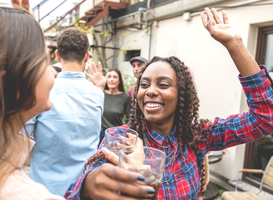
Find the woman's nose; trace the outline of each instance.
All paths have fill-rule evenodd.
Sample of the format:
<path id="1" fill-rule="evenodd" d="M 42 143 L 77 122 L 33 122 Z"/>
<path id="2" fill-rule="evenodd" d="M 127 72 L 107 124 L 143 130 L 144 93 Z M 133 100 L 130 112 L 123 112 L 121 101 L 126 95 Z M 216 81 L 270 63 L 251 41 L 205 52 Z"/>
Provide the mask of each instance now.
<path id="1" fill-rule="evenodd" d="M 146 91 L 146 95 L 150 97 L 155 96 L 159 95 L 158 94 L 158 91 L 154 89 L 149 89 Z"/>

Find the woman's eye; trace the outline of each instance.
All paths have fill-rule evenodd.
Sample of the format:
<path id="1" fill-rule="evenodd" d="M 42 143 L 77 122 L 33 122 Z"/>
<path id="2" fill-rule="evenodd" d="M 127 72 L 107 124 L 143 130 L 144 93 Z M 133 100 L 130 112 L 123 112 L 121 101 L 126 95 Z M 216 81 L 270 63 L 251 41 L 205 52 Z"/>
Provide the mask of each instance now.
<path id="1" fill-rule="evenodd" d="M 167 84 L 160 84 L 159 87 L 169 87 L 171 85 Z"/>
<path id="2" fill-rule="evenodd" d="M 147 87 L 150 86 L 146 83 L 141 83 L 140 86 L 143 87 Z"/>

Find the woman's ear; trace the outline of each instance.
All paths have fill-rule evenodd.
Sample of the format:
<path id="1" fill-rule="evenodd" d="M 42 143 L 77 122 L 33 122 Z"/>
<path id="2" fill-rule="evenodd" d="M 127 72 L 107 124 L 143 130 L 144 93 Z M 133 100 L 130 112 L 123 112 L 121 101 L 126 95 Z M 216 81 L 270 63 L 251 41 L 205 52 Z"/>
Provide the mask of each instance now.
<path id="1" fill-rule="evenodd" d="M 4 89 L 4 85 L 5 81 L 6 70 L 2 70 L 1 73 L 2 87 L 2 89 Z"/>

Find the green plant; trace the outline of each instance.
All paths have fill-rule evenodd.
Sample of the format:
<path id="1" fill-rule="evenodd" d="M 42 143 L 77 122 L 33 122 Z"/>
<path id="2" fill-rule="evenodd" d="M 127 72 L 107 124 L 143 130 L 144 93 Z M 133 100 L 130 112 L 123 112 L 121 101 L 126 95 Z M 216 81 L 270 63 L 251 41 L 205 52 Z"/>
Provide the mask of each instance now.
<path id="1" fill-rule="evenodd" d="M 97 50 L 97 55 L 99 59 L 99 60 L 103 60 L 103 56 L 101 51 Z"/>
<path id="2" fill-rule="evenodd" d="M 221 188 L 218 192 L 220 197 L 221 195 L 222 197 L 222 194 L 226 191 L 222 189 Z"/>
<path id="3" fill-rule="evenodd" d="M 51 65 L 52 65 L 59 62 L 59 61 L 55 56 L 54 60 L 51 61 Z"/>
<path id="4" fill-rule="evenodd" d="M 127 124 L 126 121 L 127 119 L 125 114 L 123 117 L 122 123 L 124 124 L 122 125 Z"/>
<path id="5" fill-rule="evenodd" d="M 136 84 L 136 82 L 134 76 L 131 76 L 127 74 L 125 74 L 124 76 L 123 74 L 124 84 L 124 89 L 126 93 L 128 93 L 128 89 L 134 85 Z"/>
<path id="6" fill-rule="evenodd" d="M 90 27 L 85 25 L 84 23 L 76 23 L 74 26 L 79 29 L 80 29 L 86 33 L 87 34 L 94 34 L 95 33 L 94 28 L 94 26 L 90 26 Z"/>

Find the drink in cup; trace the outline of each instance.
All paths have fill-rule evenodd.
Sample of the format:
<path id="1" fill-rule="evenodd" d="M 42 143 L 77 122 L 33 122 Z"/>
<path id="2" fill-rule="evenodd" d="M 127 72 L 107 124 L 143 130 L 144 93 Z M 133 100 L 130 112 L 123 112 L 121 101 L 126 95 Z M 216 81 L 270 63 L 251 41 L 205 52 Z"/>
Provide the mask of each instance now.
<path id="1" fill-rule="evenodd" d="M 121 150 L 120 148 L 119 159 L 119 167 L 123 168 L 124 169 L 142 174 L 145 178 L 144 183 L 154 188 L 156 191 L 155 195 L 150 199 L 152 200 L 156 200 L 157 198 L 158 191 L 162 177 L 163 177 L 166 156 L 164 152 L 150 147 L 144 147 L 131 146 L 127 147 L 123 147 Z"/>
<path id="2" fill-rule="evenodd" d="M 105 147 L 111 151 L 119 155 L 119 150 L 123 147 L 136 145 L 136 143 L 138 138 L 138 134 L 136 131 L 129 128 L 118 127 L 114 127 L 112 128 L 108 128 L 105 132 Z"/>

